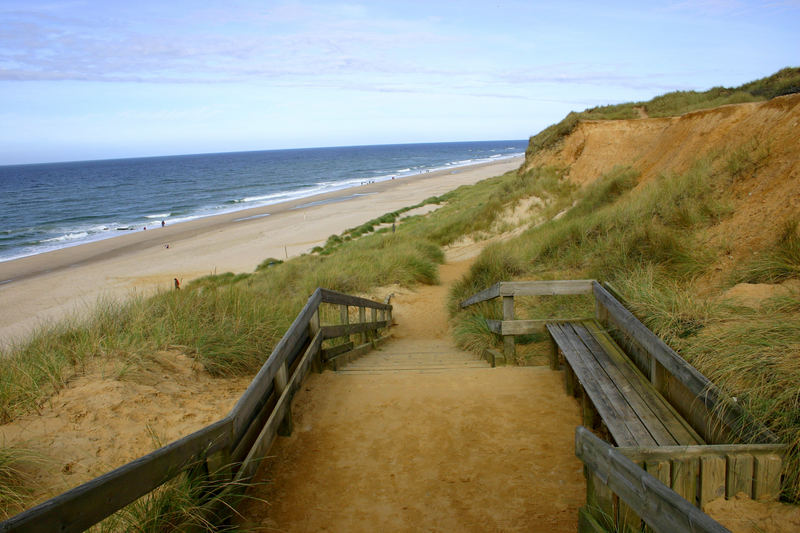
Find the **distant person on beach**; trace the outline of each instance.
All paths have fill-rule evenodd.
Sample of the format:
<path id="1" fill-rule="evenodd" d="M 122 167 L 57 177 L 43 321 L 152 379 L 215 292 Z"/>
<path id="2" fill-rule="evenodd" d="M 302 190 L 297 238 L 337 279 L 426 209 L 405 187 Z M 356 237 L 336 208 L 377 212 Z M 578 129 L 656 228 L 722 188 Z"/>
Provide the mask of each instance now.
<path id="1" fill-rule="evenodd" d="M 174 286 L 175 290 L 180 290 L 180 283 L 178 279 L 176 278 L 174 278 Z"/>
<path id="2" fill-rule="evenodd" d="M 165 227 L 165 222 L 163 219 L 161 222 L 161 226 L 162 228 Z"/>

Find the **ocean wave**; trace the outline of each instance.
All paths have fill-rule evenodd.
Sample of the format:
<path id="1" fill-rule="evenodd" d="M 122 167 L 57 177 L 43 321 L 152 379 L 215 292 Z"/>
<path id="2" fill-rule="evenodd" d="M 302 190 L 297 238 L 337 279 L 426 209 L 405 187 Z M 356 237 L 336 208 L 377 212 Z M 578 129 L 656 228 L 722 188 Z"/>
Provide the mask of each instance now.
<path id="1" fill-rule="evenodd" d="M 57 242 L 61 242 L 74 240 L 81 239 L 88 237 L 88 232 L 83 231 L 79 232 L 70 233 L 57 237 L 41 240 L 40 243 Z"/>
<path id="2" fill-rule="evenodd" d="M 172 213 L 162 213 L 164 214 L 160 214 L 146 215 L 145 218 L 150 219 L 163 219 L 167 218 L 172 215 L 170 214 Z"/>
<path id="3" fill-rule="evenodd" d="M 410 172 L 411 170 L 411 168 L 404 168 L 396 171 L 398 173 Z"/>

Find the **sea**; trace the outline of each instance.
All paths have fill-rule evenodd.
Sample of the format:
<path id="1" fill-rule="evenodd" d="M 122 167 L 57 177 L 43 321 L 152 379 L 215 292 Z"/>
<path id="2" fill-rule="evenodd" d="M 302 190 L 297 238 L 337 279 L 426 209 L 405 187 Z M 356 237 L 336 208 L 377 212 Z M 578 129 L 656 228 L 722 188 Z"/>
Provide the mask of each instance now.
<path id="1" fill-rule="evenodd" d="M 400 179 L 432 171 L 452 169 L 523 155 L 528 140 L 456 142 L 272 150 L 39 164 L 0 166 L 0 262 L 121 235 L 127 232 L 176 224 L 204 217 L 304 198 L 323 193 L 351 189 L 367 182 Z"/>

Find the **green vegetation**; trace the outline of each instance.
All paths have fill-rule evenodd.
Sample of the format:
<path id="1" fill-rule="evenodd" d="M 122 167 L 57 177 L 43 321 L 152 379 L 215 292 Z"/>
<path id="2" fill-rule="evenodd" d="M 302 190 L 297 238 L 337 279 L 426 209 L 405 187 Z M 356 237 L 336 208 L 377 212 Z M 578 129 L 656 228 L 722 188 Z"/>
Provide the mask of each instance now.
<path id="1" fill-rule="evenodd" d="M 723 105 L 767 100 L 778 96 L 800 92 L 800 68 L 785 68 L 770 76 L 733 88 L 715 87 L 704 92 L 690 91 L 677 91 L 658 96 L 646 102 L 628 103 L 596 107 L 579 112 L 571 112 L 560 122 L 550 126 L 530 138 L 527 156 L 531 156 L 539 151 L 550 147 L 571 133 L 581 120 L 613 120 L 638 118 L 638 108 L 651 117 L 664 117 L 677 116 L 688 112 L 717 107 Z"/>
<path id="2" fill-rule="evenodd" d="M 41 461 L 40 457 L 26 449 L 15 447 L 0 447 L 0 519 L 6 518 L 24 509 L 27 495 L 29 493 L 30 475 L 28 471 L 31 465 Z"/>

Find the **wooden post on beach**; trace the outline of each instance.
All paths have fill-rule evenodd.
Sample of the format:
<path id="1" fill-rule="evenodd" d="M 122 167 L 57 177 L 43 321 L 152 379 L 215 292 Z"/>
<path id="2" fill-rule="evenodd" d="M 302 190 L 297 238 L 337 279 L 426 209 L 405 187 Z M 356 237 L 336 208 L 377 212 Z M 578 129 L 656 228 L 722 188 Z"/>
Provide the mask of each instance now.
<path id="1" fill-rule="evenodd" d="M 504 350 L 504 354 L 507 362 L 515 360 L 515 340 L 513 335 L 504 335 L 503 338 Z M 510 321 L 515 319 L 514 312 L 514 298 L 512 294 L 511 296 L 503 296 L 503 321 Z"/>

